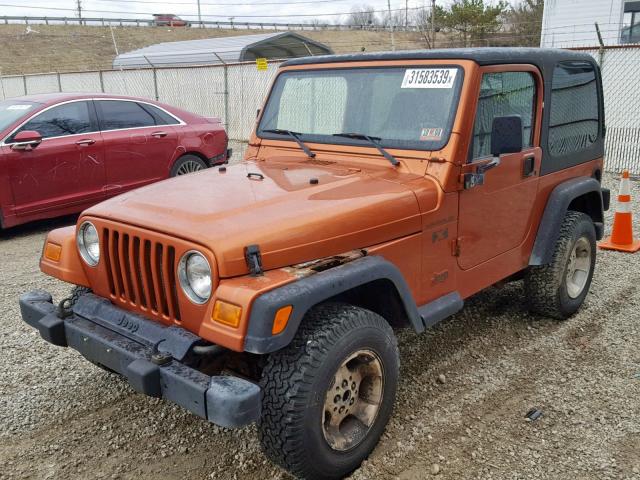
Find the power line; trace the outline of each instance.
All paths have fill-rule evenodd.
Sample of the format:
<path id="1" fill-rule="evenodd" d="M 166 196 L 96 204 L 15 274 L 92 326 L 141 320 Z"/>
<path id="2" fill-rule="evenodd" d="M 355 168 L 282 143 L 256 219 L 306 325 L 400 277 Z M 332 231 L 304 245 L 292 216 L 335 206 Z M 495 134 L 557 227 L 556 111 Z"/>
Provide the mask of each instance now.
<path id="1" fill-rule="evenodd" d="M 199 2 L 203 6 L 258 6 L 265 5 L 278 6 L 276 5 L 285 6 L 304 4 L 333 3 L 344 3 L 350 0 L 302 0 L 300 1 L 272 2 L 258 2 L 224 3 L 219 3 Z M 105 3 L 126 3 L 145 4 L 186 6 L 189 7 L 193 5 L 192 3 L 165 1 L 141 0 L 93 0 L 95 1 Z"/>
<path id="2" fill-rule="evenodd" d="M 357 12 L 353 11 L 347 12 L 318 13 L 308 14 L 290 14 L 262 15 L 258 14 L 254 15 L 234 15 L 235 18 L 290 18 L 311 17 L 334 16 L 350 15 Z M 47 10 L 64 11 L 76 11 L 76 8 L 49 7 L 33 6 L 27 6 L 11 4 L 0 4 L 0 7 L 8 7 Z M 131 14 L 132 12 L 106 10 L 84 9 L 85 12 L 98 13 L 121 14 Z M 206 14 L 202 17 L 228 18 L 229 14 L 221 15 Z M 197 17 L 197 14 L 179 14 L 183 17 Z M 387 13 L 387 10 L 372 10 L 371 13 Z M 153 15 L 153 13 L 147 12 L 134 12 L 139 15 Z M 390 9 L 389 13 L 393 11 L 404 11 L 404 8 L 398 8 L 394 9 Z M 419 10 L 423 7 L 411 7 L 410 10 Z"/>

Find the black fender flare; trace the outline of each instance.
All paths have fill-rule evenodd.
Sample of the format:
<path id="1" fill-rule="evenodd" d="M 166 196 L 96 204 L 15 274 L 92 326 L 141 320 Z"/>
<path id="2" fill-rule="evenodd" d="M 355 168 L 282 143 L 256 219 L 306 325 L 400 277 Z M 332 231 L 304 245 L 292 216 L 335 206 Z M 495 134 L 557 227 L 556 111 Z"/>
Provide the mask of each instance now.
<path id="1" fill-rule="evenodd" d="M 561 183 L 554 188 L 549 197 L 538 229 L 534 245 L 530 256 L 529 265 L 544 265 L 550 263 L 553 255 L 554 247 L 558 239 L 561 224 L 572 201 L 586 194 L 594 192 L 598 194 L 599 204 L 595 206 L 597 214 L 594 223 L 596 227 L 596 235 L 598 239 L 602 238 L 604 230 L 604 206 L 601 185 L 594 177 L 579 177 Z"/>
<path id="2" fill-rule="evenodd" d="M 263 354 L 272 352 L 284 347 L 291 342 L 306 312 L 316 304 L 357 287 L 381 279 L 389 280 L 393 284 L 404 307 L 410 325 L 419 333 L 425 330 L 425 324 L 407 284 L 398 268 L 392 263 L 379 256 L 368 256 L 303 278 L 270 291 L 258 297 L 252 304 L 244 348 L 247 352 Z M 278 309 L 291 304 L 293 308 L 285 330 L 277 335 L 272 335 L 273 319 Z"/>

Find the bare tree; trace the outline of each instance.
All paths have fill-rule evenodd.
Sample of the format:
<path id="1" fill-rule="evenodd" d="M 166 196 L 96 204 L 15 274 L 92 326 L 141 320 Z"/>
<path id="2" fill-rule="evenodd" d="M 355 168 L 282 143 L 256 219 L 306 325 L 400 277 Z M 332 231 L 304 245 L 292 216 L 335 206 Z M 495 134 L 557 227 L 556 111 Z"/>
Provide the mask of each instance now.
<path id="1" fill-rule="evenodd" d="M 504 14 L 505 20 L 505 27 L 513 36 L 512 45 L 529 46 L 539 46 L 542 26 L 542 20 L 544 5 L 544 0 L 522 0 L 519 4 L 509 10 Z"/>
<path id="2" fill-rule="evenodd" d="M 347 23 L 351 25 L 368 26 L 373 26 L 379 24 L 378 18 L 377 18 L 374 7 L 367 5 L 363 5 L 359 6 L 353 7 L 349 16 Z"/>

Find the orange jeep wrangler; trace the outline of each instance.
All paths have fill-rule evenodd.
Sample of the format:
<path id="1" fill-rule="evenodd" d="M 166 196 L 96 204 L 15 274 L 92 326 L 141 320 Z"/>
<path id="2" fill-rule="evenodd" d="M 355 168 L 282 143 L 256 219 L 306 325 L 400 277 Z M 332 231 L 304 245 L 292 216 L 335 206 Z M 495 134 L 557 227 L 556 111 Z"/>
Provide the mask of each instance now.
<path id="1" fill-rule="evenodd" d="M 604 121 L 602 83 L 598 66 L 590 55 L 560 50 L 496 48 L 363 54 L 295 59 L 283 63 L 261 110 L 243 162 L 154 184 L 104 202 L 82 213 L 76 226 L 50 232 L 40 261 L 42 272 L 76 285 L 72 295 L 55 306 L 46 291 L 30 292 L 20 299 L 23 319 L 49 342 L 77 350 L 90 361 L 123 376 L 141 393 L 170 400 L 207 420 L 228 428 L 256 422 L 265 454 L 292 473 L 305 478 L 338 478 L 357 468 L 375 446 L 391 415 L 398 381 L 399 358 L 394 329 L 407 327 L 419 333 L 463 308 L 464 299 L 500 281 L 523 279 L 527 305 L 539 314 L 564 320 L 579 309 L 590 287 L 610 191 L 602 188 Z"/>

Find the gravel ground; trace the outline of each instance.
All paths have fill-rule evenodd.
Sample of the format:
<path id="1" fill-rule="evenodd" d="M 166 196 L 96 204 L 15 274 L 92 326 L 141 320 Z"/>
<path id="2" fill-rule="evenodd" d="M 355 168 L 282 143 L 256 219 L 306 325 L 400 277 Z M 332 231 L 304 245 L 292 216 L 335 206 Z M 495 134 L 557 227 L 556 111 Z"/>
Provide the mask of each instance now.
<path id="1" fill-rule="evenodd" d="M 529 315 L 523 308 L 522 283 L 489 289 L 471 298 L 462 312 L 420 336 L 403 331 L 399 339 L 402 363 L 399 391 L 394 415 L 378 447 L 352 479 L 382 478 L 387 479 L 441 478 L 446 479 L 640 479 L 640 256 L 599 251 L 597 270 L 585 306 L 574 318 L 562 323 Z M 31 225 L 0 233 L 0 303 L 0 426 L 0 478 L 23 479 L 85 478 L 242 479 L 290 478 L 267 461 L 260 451 L 254 427 L 232 431 L 216 427 L 168 403 L 138 395 L 124 381 L 87 363 L 75 351 L 50 346 L 19 319 L 17 300 L 20 293 L 36 287 L 50 289 L 58 300 L 69 291 L 67 285 L 40 274 L 37 263 L 46 230 L 74 222 L 73 217 Z M 640 184 L 633 182 L 635 230 L 640 235 Z M 525 421 L 525 415 L 533 406 L 542 410 L 543 416 L 534 422 Z M 604 183 L 617 192 L 618 179 L 608 176 Z"/>

